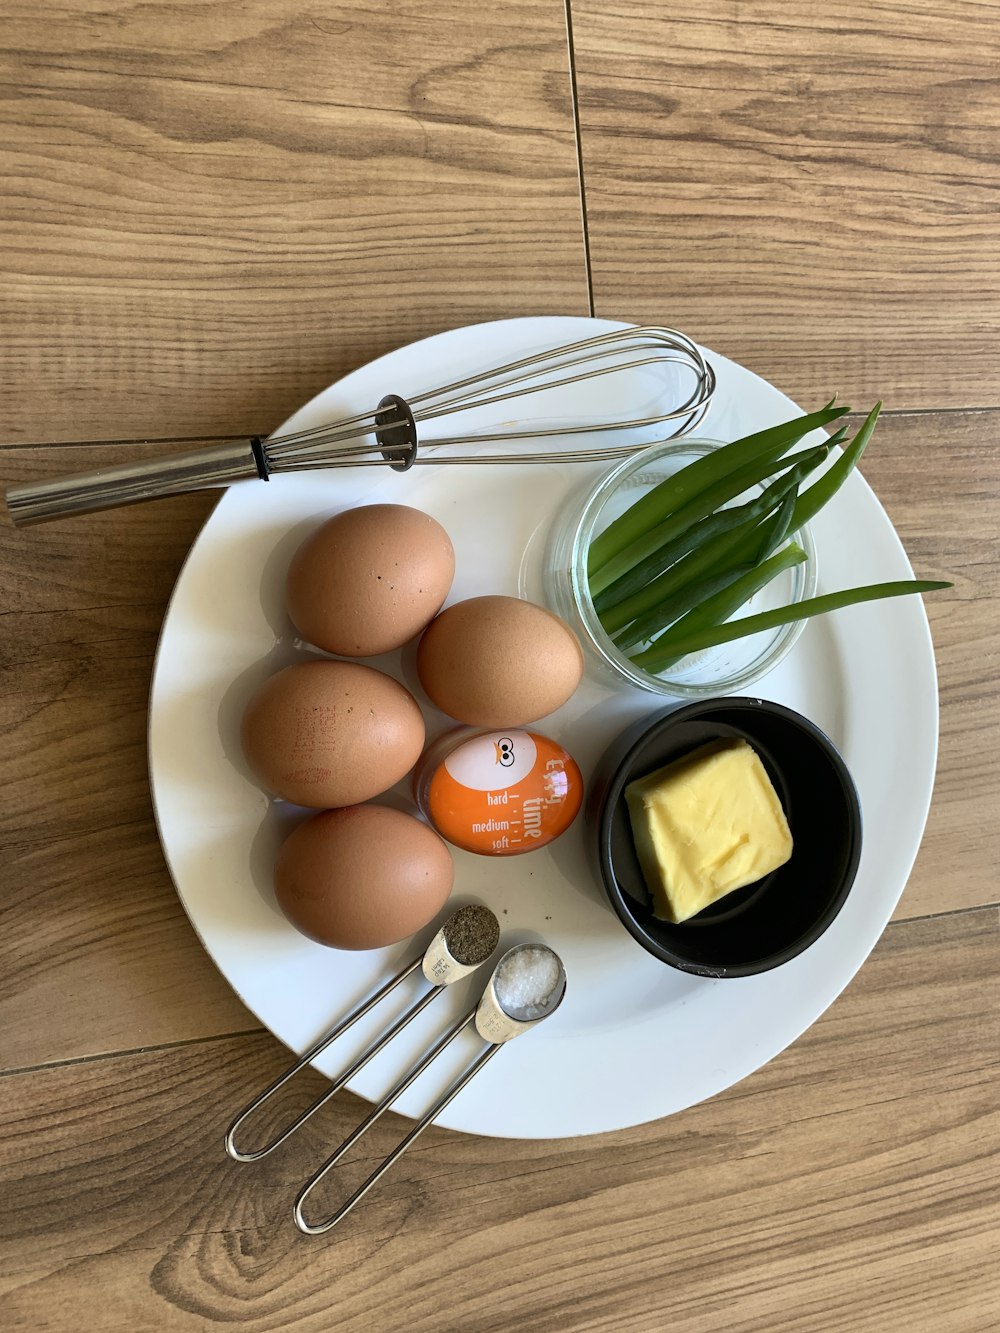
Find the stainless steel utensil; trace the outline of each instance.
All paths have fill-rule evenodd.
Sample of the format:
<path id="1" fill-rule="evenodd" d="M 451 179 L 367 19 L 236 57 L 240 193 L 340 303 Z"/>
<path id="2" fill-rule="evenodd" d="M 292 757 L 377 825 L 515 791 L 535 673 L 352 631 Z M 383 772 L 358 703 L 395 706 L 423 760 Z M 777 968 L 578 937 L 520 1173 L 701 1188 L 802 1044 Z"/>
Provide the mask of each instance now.
<path id="1" fill-rule="evenodd" d="M 470 974 L 491 956 L 499 939 L 499 924 L 494 913 L 483 905 L 469 905 L 452 914 L 432 939 L 423 954 L 410 962 L 373 995 L 325 1034 L 297 1061 L 239 1113 L 230 1126 L 225 1137 L 226 1152 L 240 1163 L 257 1161 L 273 1152 L 335 1095 L 450 984 Z M 352 1063 L 335 1078 L 329 1088 L 292 1122 L 261 1148 L 247 1151 L 237 1147 L 235 1139 L 244 1122 L 335 1041 L 370 1011 L 419 967 L 433 986 Z M 450 951 L 448 940 L 456 923 L 470 925 L 470 916 L 477 918 L 472 924 L 477 925 L 485 943 L 462 962 Z"/>
<path id="2" fill-rule="evenodd" d="M 404 471 L 416 463 L 517 463 L 590 461 L 626 455 L 651 442 L 647 439 L 564 451 L 533 447 L 519 453 L 479 452 L 482 445 L 515 441 L 542 442 L 559 436 L 625 431 L 675 422 L 668 439 L 686 434 L 703 418 L 715 387 L 715 372 L 692 341 L 676 330 L 650 327 L 615 330 L 526 357 L 405 399 L 389 393 L 374 410 L 309 429 L 220 443 L 212 448 L 161 458 L 139 460 L 122 466 L 9 487 L 5 498 L 13 523 L 23 526 L 249 479 L 267 480 L 272 473 L 362 465 L 381 465 Z M 418 426 L 459 413 L 646 366 L 681 366 L 689 383 L 676 400 L 651 415 L 556 426 L 537 422 L 518 429 L 473 433 L 418 442 Z"/>
<path id="3" fill-rule="evenodd" d="M 426 1054 L 386 1094 L 361 1123 L 307 1181 L 297 1197 L 292 1211 L 296 1225 L 304 1234 L 315 1235 L 327 1232 L 343 1219 L 497 1052 L 510 1041 L 528 1031 L 555 1012 L 564 998 L 566 987 L 565 969 L 554 951 L 543 945 L 524 944 L 507 951 L 499 961 L 478 1004 L 459 1019 Z M 489 1043 L 472 1064 L 431 1107 L 392 1151 L 340 1208 L 330 1216 L 314 1221 L 306 1220 L 304 1209 L 313 1190 L 393 1103 L 458 1035 L 472 1023 L 481 1037 Z M 550 989 L 529 1008 L 505 1007 L 502 994 L 498 993 L 498 980 L 508 966 L 528 950 L 551 960 L 555 979 Z"/>

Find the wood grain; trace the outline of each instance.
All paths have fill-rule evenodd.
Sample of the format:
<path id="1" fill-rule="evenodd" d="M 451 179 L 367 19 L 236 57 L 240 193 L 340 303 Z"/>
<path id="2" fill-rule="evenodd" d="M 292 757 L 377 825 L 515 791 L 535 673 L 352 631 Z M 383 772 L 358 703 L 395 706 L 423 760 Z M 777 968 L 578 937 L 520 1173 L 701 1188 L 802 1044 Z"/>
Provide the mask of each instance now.
<path id="1" fill-rule="evenodd" d="M 231 1114 L 288 1060 L 217 975 L 182 914 L 157 844 L 146 782 L 145 710 L 156 637 L 176 574 L 213 500 L 190 496 L 19 533 L 0 525 L 0 1320 L 3 1330 L 337 1329 L 339 1333 L 568 1333 L 620 1329 L 633 1333 L 984 1333 L 998 1322 L 1000 937 L 998 898 L 1000 411 L 900 411 L 998 406 L 998 3 L 862 4 L 663 7 L 627 0 L 517 0 L 492 8 L 445 0 L 203 3 L 199 0 L 8 0 L 0 62 L 1 239 L 0 481 L 25 480 L 124 459 L 145 446 L 85 442 L 267 431 L 315 391 L 373 356 L 438 329 L 521 313 L 587 313 L 589 257 L 597 314 L 678 325 L 809 403 L 835 387 L 857 405 L 883 395 L 890 407 L 863 465 L 920 573 L 954 579 L 954 591 L 927 600 L 942 680 L 940 772 L 926 837 L 897 916 L 850 988 L 799 1042 L 740 1086 L 671 1120 L 597 1138 L 523 1144 L 431 1131 L 343 1227 L 320 1242 L 298 1236 L 288 1216 L 294 1183 L 356 1122 L 363 1105 L 345 1096 L 283 1153 L 251 1169 L 227 1162 L 220 1139 Z M 388 1118 L 348 1171 L 352 1184 L 393 1144 L 403 1122 Z"/>
<path id="2" fill-rule="evenodd" d="M 887 510 L 906 549 L 918 577 L 952 579 L 955 588 L 925 598 L 938 667 L 940 699 L 940 735 L 937 780 L 923 843 L 896 916 L 907 917 L 995 902 L 999 896 L 997 870 L 1000 859 L 1000 501 L 1000 412 L 883 415 L 862 461 L 862 471 Z"/>
<path id="3" fill-rule="evenodd" d="M 0 159 L 7 185 L 0 210 L 5 276 L 0 292 L 5 364 L 0 409 L 4 439 L 46 441 L 267 431 L 345 371 L 423 335 L 481 320 L 534 313 L 587 314 L 588 302 L 563 0 L 516 0 L 492 10 L 444 0 L 430 8 L 413 0 L 361 7 L 350 0 L 255 0 L 222 8 L 195 0 L 45 0 L 5 4 Z"/>
<path id="4" fill-rule="evenodd" d="M 625 0 L 573 0 L 572 13 L 595 308 L 598 315 L 674 325 L 753 369 L 801 401 L 816 403 L 839 389 L 849 401 L 884 399 L 892 409 L 1000 404 L 1000 249 L 997 245 L 997 204 L 1000 191 L 1000 7 L 995 3 L 837 0 L 826 6 L 778 1 L 742 6 L 719 0 L 682 8 Z"/>
<path id="5" fill-rule="evenodd" d="M 153 658 L 161 622 L 176 574 L 215 498 L 202 494 L 25 531 L 0 528 L 0 728 L 4 798 L 0 816 L 0 858 L 3 886 L 0 908 L 0 1067 L 7 1068 L 257 1026 L 203 953 L 177 899 L 159 849 L 149 797 L 146 762 L 147 701 Z M 0 450 L 5 480 L 13 481 L 122 460 L 126 449 Z"/>
<path id="6" fill-rule="evenodd" d="M 289 1211 L 295 1183 L 356 1120 L 362 1106 L 349 1098 L 297 1144 L 254 1168 L 225 1160 L 220 1137 L 231 1112 L 281 1067 L 285 1055 L 266 1037 L 248 1036 L 0 1078 L 0 1134 L 5 1145 L 0 1295 L 6 1328 L 76 1329 L 82 1308 L 93 1330 L 187 1329 L 236 1320 L 246 1329 L 508 1333 L 613 1330 L 717 1333 L 904 1333 L 933 1326 L 937 1333 L 974 1333 L 993 1326 L 1000 1287 L 993 1251 L 1000 1218 L 1000 1079 L 1000 927 L 995 909 L 892 926 L 865 969 L 827 1015 L 793 1048 L 729 1093 L 668 1120 L 601 1138 L 538 1142 L 487 1140 L 432 1130 L 353 1215 L 325 1239 L 307 1240 L 294 1232 Z M 352 1182 L 385 1153 L 403 1126 L 395 1120 L 377 1128 L 349 1172 Z"/>

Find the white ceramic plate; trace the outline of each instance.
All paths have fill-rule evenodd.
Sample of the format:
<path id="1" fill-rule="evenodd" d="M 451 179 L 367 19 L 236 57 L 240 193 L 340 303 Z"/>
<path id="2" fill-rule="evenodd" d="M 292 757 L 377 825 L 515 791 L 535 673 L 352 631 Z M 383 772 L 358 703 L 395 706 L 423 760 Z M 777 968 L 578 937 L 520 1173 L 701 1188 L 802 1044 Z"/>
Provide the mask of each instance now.
<path id="1" fill-rule="evenodd" d="M 763 976 L 716 981 L 678 973 L 649 957 L 619 926 L 585 857 L 580 822 L 549 848 L 511 859 L 482 858 L 456 850 L 456 901 L 483 900 L 499 914 L 506 944 L 542 937 L 562 955 L 568 975 L 567 998 L 554 1018 L 502 1051 L 451 1105 L 439 1123 L 463 1131 L 510 1137 L 549 1138 L 609 1131 L 671 1114 L 735 1084 L 795 1040 L 831 1003 L 872 950 L 902 892 L 923 832 L 933 782 L 937 737 L 936 675 L 927 621 L 919 597 L 848 609 L 809 623 L 793 652 L 759 686 L 760 694 L 802 711 L 832 736 L 853 773 L 861 798 L 866 836 L 858 876 L 848 902 L 827 933 L 799 958 Z M 304 812 L 271 804 L 246 775 L 237 740 L 241 708 L 262 678 L 300 653 L 281 605 L 282 578 L 292 551 L 322 515 L 374 499 L 407 503 L 435 515 L 454 539 L 458 570 L 450 601 L 488 592 L 532 594 L 536 585 L 540 537 L 557 503 L 609 464 L 422 468 L 401 475 L 381 468 L 301 474 L 233 486 L 221 499 L 190 552 L 164 622 L 151 693 L 149 747 L 152 790 L 162 843 L 179 895 L 206 949 L 244 1002 L 289 1047 L 302 1050 L 416 950 L 413 942 L 376 952 L 344 953 L 313 944 L 288 926 L 273 902 L 269 872 L 282 833 Z M 603 321 L 543 318 L 498 322 L 450 332 L 392 353 L 327 389 L 292 419 L 297 427 L 371 407 L 387 392 L 412 393 L 522 354 L 621 326 Z M 861 476 L 855 474 L 812 526 L 819 554 L 819 591 L 912 575 L 908 560 L 883 509 Z M 538 726 L 567 746 L 587 775 L 605 745 L 637 716 L 662 709 L 663 701 L 643 691 L 612 691 L 588 679 L 569 703 Z M 731 439 L 792 415 L 796 405 L 751 372 L 709 351 L 719 385 L 703 434 Z M 445 993 L 352 1083 L 356 1092 L 374 1099 L 482 989 L 485 975 Z M 405 1114 L 418 1116 L 479 1047 L 469 1035 L 417 1081 L 398 1105 Z M 421 990 L 413 977 L 319 1064 L 330 1075 Z M 648 395 L 649 385 L 620 376 L 566 402 L 566 411 L 579 417 Z M 375 662 L 399 676 L 421 699 L 410 650 Z M 451 724 L 427 706 L 429 737 Z M 813 407 L 837 386 L 817 383 Z"/>

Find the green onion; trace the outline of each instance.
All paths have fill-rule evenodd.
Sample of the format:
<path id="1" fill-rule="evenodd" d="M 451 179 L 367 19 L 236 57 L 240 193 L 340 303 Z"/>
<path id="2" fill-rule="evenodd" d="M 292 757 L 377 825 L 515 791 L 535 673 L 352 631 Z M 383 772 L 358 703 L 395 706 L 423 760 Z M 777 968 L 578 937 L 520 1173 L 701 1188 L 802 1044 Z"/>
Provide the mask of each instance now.
<path id="1" fill-rule="evenodd" d="M 655 487 L 609 525 L 591 544 L 588 556 L 589 571 L 593 573 L 632 542 L 692 499 L 701 491 L 723 479 L 736 468 L 785 445 L 790 447 L 813 429 L 821 428 L 850 411 L 847 407 L 838 408 L 831 405 L 730 443 L 687 466 Z"/>
<path id="2" fill-rule="evenodd" d="M 660 547 L 598 594 L 591 588 L 595 610 L 600 613 L 642 590 L 685 554 L 718 535 L 732 530 L 754 516 L 749 510 L 753 504 L 760 506 L 761 514 L 768 513 L 775 503 L 800 484 L 802 480 L 828 456 L 830 446 L 824 444 L 797 456 L 798 461 L 756 499 L 742 506 L 724 509 L 700 519 L 679 536 Z"/>
<path id="3" fill-rule="evenodd" d="M 799 463 L 752 500 L 736 508 L 724 510 L 703 520 L 698 526 L 702 539 L 697 547 L 674 563 L 658 577 L 635 580 L 628 576 L 629 587 L 638 582 L 639 586 L 622 599 L 598 609 L 599 618 L 606 631 L 612 633 L 653 609 L 691 580 L 730 566 L 753 562 L 757 557 L 757 526 L 799 483 L 819 463 L 819 457 L 811 457 L 813 450 Z M 741 549 L 738 556 L 732 553 L 737 546 Z M 825 456 L 825 445 L 817 453 Z M 602 597 L 607 599 L 611 592 L 610 588 Z M 751 550 L 743 550 L 748 541 Z"/>
<path id="4" fill-rule="evenodd" d="M 759 564 L 745 567 L 746 572 L 734 582 L 723 585 L 718 592 L 707 597 L 671 625 L 667 633 L 671 637 L 698 632 L 725 621 L 765 586 L 786 569 L 802 563 L 807 559 L 806 552 L 796 542 L 791 542 Z M 660 670 L 672 665 L 679 658 L 675 657 L 662 663 Z M 655 641 L 658 648 L 664 641 L 666 635 Z"/>
<path id="5" fill-rule="evenodd" d="M 600 622 L 622 652 L 646 644 L 632 659 L 638 668 L 656 674 L 691 653 L 864 602 L 949 588 L 951 583 L 916 579 L 868 585 L 823 595 L 732 621 L 728 619 L 780 573 L 806 559 L 802 546 L 787 539 L 821 510 L 847 480 L 872 436 L 882 405 L 877 403 L 851 441 L 823 475 L 800 494 L 800 483 L 847 434 L 841 427 L 827 444 L 784 457 L 802 436 L 844 414 L 830 403 L 823 409 L 726 445 L 688 465 L 649 491 L 592 542 L 588 561 L 590 593 Z M 761 494 L 739 506 L 729 502 L 766 478 L 773 478 Z"/>
<path id="6" fill-rule="evenodd" d="M 686 583 L 670 596 L 659 603 L 644 617 L 632 622 L 614 636 L 613 641 L 623 653 L 629 648 L 650 639 L 667 625 L 678 620 L 704 602 L 712 599 L 718 594 L 755 568 L 751 563 L 727 568 Z"/>
<path id="7" fill-rule="evenodd" d="M 882 405 L 880 401 L 868 416 L 851 442 L 830 468 L 798 497 L 789 528 L 789 536 L 793 534 L 807 522 L 811 520 L 842 486 L 860 458 L 872 435 Z M 755 553 L 755 538 L 753 532 L 747 532 L 739 543 L 721 556 L 720 560 L 728 564 L 753 561 Z"/>
<path id="8" fill-rule="evenodd" d="M 796 621 L 865 602 L 944 589 L 953 586 L 950 582 L 919 580 L 904 580 L 864 586 L 823 595 L 699 631 L 678 634 L 668 631 L 651 647 L 634 659 L 635 664 L 646 671 L 654 674 L 679 657 Z"/>
<path id="9" fill-rule="evenodd" d="M 696 550 L 690 552 L 641 591 L 599 614 L 600 621 L 605 630 L 612 634 L 667 600 L 689 583 L 737 564 L 752 563 L 753 553 L 745 553 L 747 529 L 756 531 L 757 520 L 750 519 L 731 532 L 721 533 Z M 742 551 L 738 558 L 732 554 L 738 548 Z"/>
<path id="10" fill-rule="evenodd" d="M 794 532 L 812 519 L 840 488 L 856 465 L 873 434 L 882 405 L 881 399 L 871 411 L 851 442 L 831 467 L 810 487 L 798 498 L 790 532 Z"/>
<path id="11" fill-rule="evenodd" d="M 766 561 L 786 541 L 797 500 L 796 490 L 790 490 L 783 498 L 777 511 L 769 522 L 760 526 L 763 536 L 756 557 L 756 564 Z"/>
<path id="12" fill-rule="evenodd" d="M 597 598 L 599 594 L 645 559 L 687 530 L 696 522 L 730 501 L 752 486 L 796 464 L 805 454 L 787 455 L 788 443 L 782 443 L 763 456 L 728 474 L 715 484 L 701 491 L 689 502 L 631 543 L 589 576 L 589 585 L 592 597 Z M 824 446 L 828 449 L 841 444 L 847 435 L 847 429 L 842 427 L 831 436 Z"/>
<path id="13" fill-rule="evenodd" d="M 652 639 L 674 621 L 706 599 L 714 596 L 741 578 L 784 541 L 795 500 L 795 491 L 790 489 L 775 513 L 757 526 L 755 530 L 760 540 L 759 548 L 753 561 L 744 563 L 721 562 L 699 579 L 687 579 L 668 597 L 663 597 L 644 615 L 636 619 L 615 637 L 615 641 L 622 650 Z"/>

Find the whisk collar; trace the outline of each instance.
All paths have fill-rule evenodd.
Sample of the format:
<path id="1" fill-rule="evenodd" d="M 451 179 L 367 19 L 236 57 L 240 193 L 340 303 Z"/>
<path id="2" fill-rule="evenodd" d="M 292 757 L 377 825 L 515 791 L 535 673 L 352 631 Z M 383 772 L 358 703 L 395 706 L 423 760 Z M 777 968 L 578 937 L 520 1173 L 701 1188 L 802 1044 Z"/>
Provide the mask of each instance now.
<path id="1" fill-rule="evenodd" d="M 270 481 L 270 468 L 265 448 L 265 437 L 259 435 L 251 438 L 250 444 L 251 453 L 260 479 L 264 481 Z"/>

